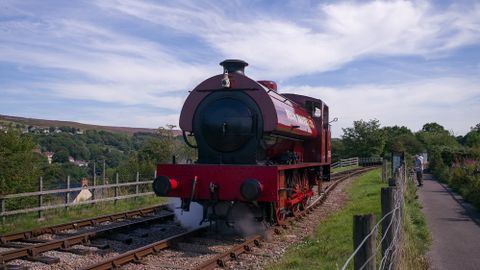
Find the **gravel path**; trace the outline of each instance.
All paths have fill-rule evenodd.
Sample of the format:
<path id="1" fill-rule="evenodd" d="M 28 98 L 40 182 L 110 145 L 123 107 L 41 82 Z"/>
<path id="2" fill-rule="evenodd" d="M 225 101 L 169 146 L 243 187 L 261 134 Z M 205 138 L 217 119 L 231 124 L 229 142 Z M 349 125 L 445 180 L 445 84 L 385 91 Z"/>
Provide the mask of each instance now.
<path id="1" fill-rule="evenodd" d="M 433 179 L 431 174 L 425 174 L 424 186 L 420 188 L 419 193 L 420 201 L 423 207 L 423 211 L 426 217 L 428 226 L 433 238 L 433 243 L 430 251 L 428 255 L 431 260 L 431 266 L 433 270 L 456 269 L 468 270 L 471 269 L 480 269 L 480 213 L 474 207 L 467 203 L 458 195 L 450 190 L 449 188 Z"/>

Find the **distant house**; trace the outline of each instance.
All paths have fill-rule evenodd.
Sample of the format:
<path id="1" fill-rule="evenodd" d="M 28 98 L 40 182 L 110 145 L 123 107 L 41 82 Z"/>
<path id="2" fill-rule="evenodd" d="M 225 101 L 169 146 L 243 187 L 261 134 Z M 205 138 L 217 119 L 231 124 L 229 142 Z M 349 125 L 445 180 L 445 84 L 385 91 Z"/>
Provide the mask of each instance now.
<path id="1" fill-rule="evenodd" d="M 88 166 L 88 162 L 87 161 L 79 160 L 75 160 L 74 163 L 76 166 L 82 167 L 86 167 Z"/>
<path id="2" fill-rule="evenodd" d="M 54 155 L 54 153 L 52 152 L 44 152 L 43 155 L 47 157 L 48 161 L 49 165 L 50 164 L 52 163 L 52 159 Z"/>
<path id="3" fill-rule="evenodd" d="M 69 156 L 68 159 L 70 163 L 75 163 L 75 159 L 71 156 Z"/>
<path id="4" fill-rule="evenodd" d="M 84 134 L 83 133 L 83 130 L 79 129 L 77 130 L 76 130 L 75 134 L 80 135 Z"/>

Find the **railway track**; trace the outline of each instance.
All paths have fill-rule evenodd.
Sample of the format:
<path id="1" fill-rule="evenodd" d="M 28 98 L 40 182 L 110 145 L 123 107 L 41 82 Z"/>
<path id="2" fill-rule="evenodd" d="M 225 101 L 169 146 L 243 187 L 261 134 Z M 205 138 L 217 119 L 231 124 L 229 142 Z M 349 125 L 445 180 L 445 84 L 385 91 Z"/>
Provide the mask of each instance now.
<path id="1" fill-rule="evenodd" d="M 266 235 L 279 234 L 288 226 L 273 228 L 263 234 L 257 234 L 244 239 L 239 236 L 219 237 L 205 226 L 188 231 L 172 221 L 175 215 L 164 206 L 156 206 L 143 209 L 89 219 L 18 233 L 0 236 L 0 270 L 7 269 L 26 269 L 30 268 L 50 269 L 46 267 L 38 267 L 39 263 L 53 266 L 58 265 L 56 269 L 95 269 L 134 268 L 130 263 L 150 265 L 156 265 L 155 258 L 162 262 L 163 268 L 168 269 L 212 269 L 225 266 L 228 261 L 238 259 L 241 253 L 251 253 L 253 249 L 261 247 Z M 322 204 L 328 195 L 341 181 L 364 172 L 370 168 L 360 168 L 355 170 L 332 174 L 332 180 L 323 185 L 323 192 L 315 197 L 305 211 L 290 219 L 290 223 L 300 219 Z M 60 260 L 60 253 L 68 253 L 77 260 L 81 260 L 83 264 L 57 264 Z M 188 253 L 188 257 L 195 257 L 203 262 L 192 265 L 188 262 L 177 262 Z M 142 231 L 144 240 L 136 241 L 132 235 L 140 227 L 148 227 Z M 38 262 L 29 266 L 25 261 Z M 111 245 L 115 246 L 107 251 Z M 147 256 L 154 254 L 158 256 Z"/>
<path id="2" fill-rule="evenodd" d="M 42 254 L 52 251 L 56 251 L 80 255 L 84 255 L 92 251 L 86 247 L 92 247 L 98 249 L 108 249 L 110 245 L 95 240 L 102 238 L 112 241 L 122 242 L 126 245 L 132 244 L 132 238 L 127 233 L 136 229 L 161 222 L 170 221 L 174 219 L 174 213 L 165 205 L 161 205 L 152 207 L 89 219 L 47 227 L 28 231 L 0 236 L 0 269 L 24 269 L 21 264 L 8 264 L 15 260 L 23 260 L 35 262 L 40 262 L 44 264 L 54 264 L 60 261 L 57 257 L 46 256 Z"/>
<path id="3" fill-rule="evenodd" d="M 197 244 L 197 250 L 186 250 L 178 243 L 183 243 L 191 237 L 198 237 L 205 242 L 211 241 L 212 235 L 208 233 L 207 227 L 202 227 L 182 234 L 176 235 L 152 244 L 128 252 L 80 269 L 85 270 L 101 270 L 118 268 L 127 264 L 132 263 L 150 265 L 156 265 L 152 268 L 145 267 L 144 269 L 154 269 L 157 267 L 167 269 L 192 269 L 188 266 L 182 266 L 182 262 L 174 262 L 158 264 L 154 261 L 151 262 L 143 260 L 149 255 L 159 255 L 162 251 L 173 247 L 178 250 L 184 249 L 183 253 L 194 253 L 207 258 L 201 263 L 193 267 L 193 269 L 200 270 L 214 269 L 220 267 L 224 267 L 229 260 L 234 260 L 238 259 L 240 254 L 251 252 L 253 248 L 260 247 L 265 235 L 270 235 L 274 233 L 281 234 L 281 229 L 277 228 L 271 228 L 267 233 L 253 235 L 242 241 L 237 241 L 228 245 L 223 245 L 223 250 L 215 254 L 205 254 L 204 249 Z M 332 179 L 325 188 L 323 193 L 319 194 L 305 210 L 301 214 L 294 217 L 291 221 L 300 219 L 321 205 L 331 191 L 342 181 L 370 170 L 372 168 L 360 168 L 355 170 L 339 173 L 332 175 Z M 173 256 L 181 257 L 174 251 Z M 169 261 L 171 256 L 163 256 Z M 283 226 L 284 230 L 288 226 Z"/>

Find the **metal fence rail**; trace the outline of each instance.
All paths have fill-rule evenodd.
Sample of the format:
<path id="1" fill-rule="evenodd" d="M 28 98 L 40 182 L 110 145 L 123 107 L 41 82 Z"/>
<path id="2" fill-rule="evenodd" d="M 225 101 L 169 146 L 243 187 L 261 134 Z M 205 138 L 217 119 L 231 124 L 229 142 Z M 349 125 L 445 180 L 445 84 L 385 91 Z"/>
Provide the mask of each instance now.
<path id="1" fill-rule="evenodd" d="M 38 217 L 43 218 L 43 211 L 51 209 L 66 208 L 79 205 L 83 205 L 94 204 L 99 202 L 116 201 L 127 199 L 153 195 L 154 193 L 149 191 L 145 192 L 140 189 L 141 186 L 146 187 L 152 184 L 153 180 L 144 181 L 140 181 L 138 172 L 134 182 L 129 182 L 119 183 L 118 173 L 117 175 L 115 184 L 107 184 L 70 188 L 70 177 L 67 178 L 67 188 L 50 190 L 43 190 L 43 179 L 39 178 L 39 191 L 13 194 L 0 195 L 0 202 L 1 206 L 0 211 L 0 216 L 4 222 L 5 217 L 20 214 L 38 212 Z M 26 198 L 37 198 L 38 207 L 28 207 L 21 209 L 10 210 L 6 209 L 7 200 Z M 73 203 L 71 199 L 71 194 L 77 192 L 88 189 L 92 194 L 91 199 L 86 200 Z M 59 198 L 53 202 L 45 203 L 44 199 L 46 195 L 53 195 L 55 194 L 60 194 Z M 119 189 L 128 187 L 135 187 L 135 191 L 129 190 L 122 195 Z M 113 196 L 109 196 L 108 192 L 105 191 L 113 190 Z M 62 199 L 61 194 L 65 194 Z"/>

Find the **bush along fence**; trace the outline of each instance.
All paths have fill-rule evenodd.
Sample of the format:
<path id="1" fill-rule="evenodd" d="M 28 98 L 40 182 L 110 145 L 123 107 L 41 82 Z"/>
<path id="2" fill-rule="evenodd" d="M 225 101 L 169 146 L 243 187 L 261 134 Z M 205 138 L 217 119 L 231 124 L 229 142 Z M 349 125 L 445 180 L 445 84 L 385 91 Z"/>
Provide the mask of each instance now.
<path id="1" fill-rule="evenodd" d="M 115 203 L 119 200 L 153 195 L 150 186 L 153 180 L 144 181 L 140 181 L 140 175 L 137 171 L 135 181 L 124 182 L 120 183 L 118 172 L 115 178 L 115 184 L 110 184 L 106 183 L 104 178 L 103 184 L 97 185 L 95 176 L 93 180 L 93 185 L 89 186 L 87 182 L 81 183 L 82 187 L 70 187 L 70 175 L 66 180 L 66 188 L 62 189 L 43 190 L 43 178 L 39 177 L 38 191 L 14 194 L 0 195 L 0 216 L 5 223 L 5 217 L 21 214 L 36 212 L 38 213 L 38 218 L 42 220 L 44 211 L 52 209 L 64 208 L 66 209 L 73 206 L 95 204 L 101 202 L 107 202 L 112 201 Z M 31 203 L 12 210 L 7 209 L 8 201 L 13 201 L 17 200 L 37 201 L 37 207 L 29 207 Z M 72 198 L 72 194 L 76 194 L 76 198 Z M 86 194 L 86 196 L 81 195 Z"/>
<path id="2" fill-rule="evenodd" d="M 381 189 L 381 218 L 376 224 L 374 214 L 360 215 L 353 216 L 353 238 L 354 250 L 341 269 L 347 269 L 352 262 L 355 270 L 365 269 L 370 270 L 381 269 L 395 269 L 398 262 L 402 237 L 402 222 L 403 216 L 404 196 L 407 186 L 407 182 L 411 177 L 407 172 L 406 166 L 403 164 L 396 169 L 393 177 L 388 180 L 389 186 Z M 382 166 L 382 177 L 386 175 L 385 168 L 388 166 Z M 380 236 L 377 235 L 379 230 L 381 230 Z"/>

